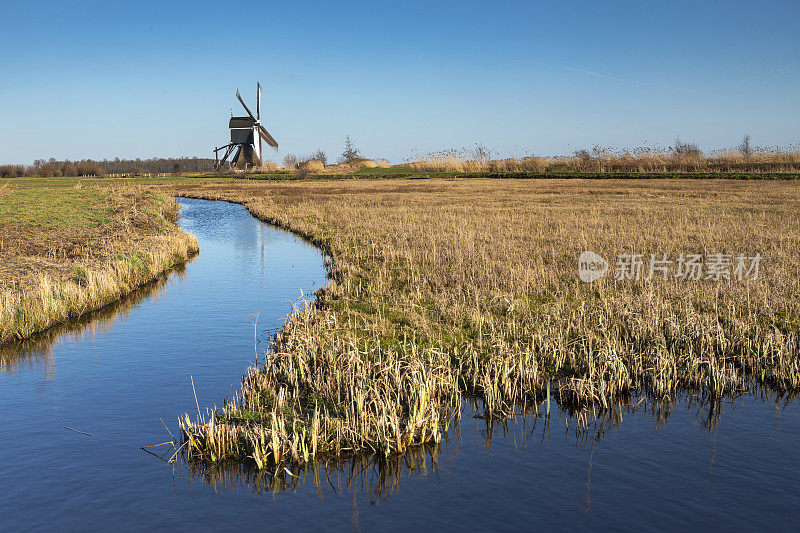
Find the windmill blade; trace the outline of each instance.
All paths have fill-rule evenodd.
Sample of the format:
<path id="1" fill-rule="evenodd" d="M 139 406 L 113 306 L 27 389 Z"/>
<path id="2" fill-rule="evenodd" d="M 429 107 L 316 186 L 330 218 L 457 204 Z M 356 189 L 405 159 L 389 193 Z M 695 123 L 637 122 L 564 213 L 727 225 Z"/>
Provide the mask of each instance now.
<path id="1" fill-rule="evenodd" d="M 270 146 L 276 149 L 278 148 L 278 144 L 275 140 L 267 131 L 262 125 L 258 125 L 259 133 L 261 138 L 263 138 L 266 143 Z"/>
<path id="2" fill-rule="evenodd" d="M 257 119 L 260 120 L 260 114 L 261 94 L 261 87 L 259 82 L 257 85 Z"/>
<path id="3" fill-rule="evenodd" d="M 247 112 L 250 117 L 255 121 L 257 120 L 249 109 L 244 102 L 238 90 L 237 89 L 236 95 L 242 105 Z"/>

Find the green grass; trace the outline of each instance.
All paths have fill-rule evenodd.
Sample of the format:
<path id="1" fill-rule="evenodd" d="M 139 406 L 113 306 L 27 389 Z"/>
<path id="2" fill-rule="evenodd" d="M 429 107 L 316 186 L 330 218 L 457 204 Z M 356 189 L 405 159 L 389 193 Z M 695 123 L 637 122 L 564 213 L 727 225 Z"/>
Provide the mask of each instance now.
<path id="1" fill-rule="evenodd" d="M 57 178 L 53 179 L 0 179 L 0 345 L 27 337 L 93 309 L 98 309 L 129 293 L 135 288 L 156 279 L 173 266 L 182 264 L 198 250 L 196 240 L 180 231 L 176 224 L 178 206 L 169 195 L 144 189 L 129 182 L 94 179 Z"/>
<path id="2" fill-rule="evenodd" d="M 94 228 L 109 222 L 114 209 L 108 202 L 110 193 L 99 189 L 54 187 L 22 187 L 13 189 L 0 203 L 0 221 L 24 226 L 61 227 L 65 226 Z"/>

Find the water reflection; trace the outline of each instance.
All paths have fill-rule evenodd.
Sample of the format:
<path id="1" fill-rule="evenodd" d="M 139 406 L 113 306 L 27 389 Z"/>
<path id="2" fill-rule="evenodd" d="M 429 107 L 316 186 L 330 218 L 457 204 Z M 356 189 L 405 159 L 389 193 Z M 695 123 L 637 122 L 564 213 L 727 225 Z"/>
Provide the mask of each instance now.
<path id="1" fill-rule="evenodd" d="M 102 308 L 56 325 L 40 333 L 21 341 L 0 346 L 0 377 L 24 370 L 39 372 L 48 379 L 54 379 L 55 367 L 53 356 L 54 351 L 60 344 L 85 341 L 112 331 L 115 322 L 132 311 L 145 299 L 157 299 L 162 296 L 166 289 L 170 278 L 184 279 L 187 268 L 182 264 L 148 284 L 137 289 L 121 299 Z M 194 256 L 189 261 L 194 261 Z"/>
<path id="2" fill-rule="evenodd" d="M 566 447 L 584 450 L 587 454 L 585 469 L 585 493 L 582 498 L 568 497 L 586 513 L 591 509 L 592 461 L 595 450 L 605 438 L 616 433 L 626 424 L 645 419 L 652 423 L 652 430 L 658 432 L 665 428 L 671 416 L 685 417 L 714 441 L 723 415 L 733 413 L 747 402 L 758 404 L 779 414 L 790 408 L 797 410 L 797 394 L 778 394 L 768 388 L 758 387 L 749 394 L 714 398 L 699 394 L 683 392 L 674 400 L 659 400 L 646 395 L 636 396 L 603 410 L 564 408 L 557 406 L 548 416 L 543 405 L 525 409 L 519 408 L 510 416 L 501 419 L 486 416 L 482 400 L 468 397 L 464 405 L 461 418 L 441 443 L 417 447 L 404 454 L 387 458 L 377 454 L 324 460 L 308 464 L 294 471 L 283 467 L 258 470 L 253 463 L 212 464 L 199 461 L 188 461 L 183 456 L 175 468 L 190 484 L 205 483 L 216 493 L 248 491 L 261 495 L 267 494 L 294 493 L 304 487 L 311 488 L 318 496 L 350 494 L 369 494 L 373 505 L 399 492 L 402 481 L 438 476 L 440 462 L 454 464 L 466 447 L 480 445 L 488 454 L 493 455 L 493 443 L 502 442 L 503 448 L 498 454 L 508 454 L 509 445 L 517 454 L 531 447 Z M 714 471 L 715 447 L 709 459 L 709 474 Z M 467 431 L 463 428 L 472 420 L 478 425 Z"/>
<path id="3" fill-rule="evenodd" d="M 398 490 L 403 477 L 423 478 L 436 473 L 441 445 L 419 446 L 402 455 L 386 458 L 379 456 L 353 456 L 346 460 L 313 462 L 293 471 L 283 466 L 273 471 L 266 469 L 259 470 L 249 463 L 233 463 L 221 465 L 182 462 L 176 468 L 178 473 L 186 473 L 189 482 L 207 484 L 216 492 L 236 492 L 246 489 L 260 495 L 296 492 L 305 487 L 311 487 L 319 497 L 324 497 L 327 492 L 337 495 L 368 491 L 376 501 L 389 497 Z"/>

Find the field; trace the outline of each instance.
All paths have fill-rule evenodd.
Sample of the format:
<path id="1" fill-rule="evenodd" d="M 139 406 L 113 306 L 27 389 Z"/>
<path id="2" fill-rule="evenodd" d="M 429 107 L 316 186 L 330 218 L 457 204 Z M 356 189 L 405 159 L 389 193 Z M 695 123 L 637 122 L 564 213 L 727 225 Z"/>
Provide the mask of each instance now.
<path id="1" fill-rule="evenodd" d="M 251 460 L 260 468 L 365 453 L 388 457 L 440 440 L 457 420 L 464 397 L 480 402 L 486 419 L 502 419 L 519 410 L 536 410 L 551 397 L 582 421 L 644 395 L 667 403 L 682 391 L 706 400 L 761 390 L 793 396 L 800 388 L 798 250 L 800 230 L 800 187 L 795 180 L 613 179 L 339 179 L 332 175 L 323 180 L 235 180 L 219 178 L 6 180 L 0 187 L 0 332 L 4 341 L 22 338 L 109 303 L 186 259 L 198 245 L 176 228 L 177 208 L 171 194 L 243 203 L 254 216 L 303 235 L 330 254 L 333 280 L 313 305 L 297 311 L 287 322 L 266 365 L 251 368 L 238 395 L 219 410 L 182 420 L 188 456 L 206 461 Z M 585 250 L 602 255 L 609 263 L 605 277 L 587 284 L 579 278 L 578 259 Z M 702 271 L 690 271 L 693 254 L 700 258 Z"/>
<path id="2" fill-rule="evenodd" d="M 171 197 L 131 185 L 113 186 L 90 180 L 83 182 L 75 179 L 33 180 L 14 179 L 0 182 L 0 344 L 29 337 L 54 325 L 107 305 L 136 288 L 155 279 L 168 269 L 183 262 L 198 249 L 196 241 L 176 228 L 178 206 Z"/>
<path id="3" fill-rule="evenodd" d="M 333 283 L 318 296 L 317 305 L 296 312 L 278 338 L 268 364 L 245 375 L 240 393 L 222 409 L 182 421 L 189 456 L 206 460 L 248 459 L 263 467 L 359 453 L 393 456 L 419 444 L 437 442 L 451 426 L 464 396 L 481 400 L 486 418 L 503 418 L 518 409 L 537 409 L 551 391 L 555 400 L 581 418 L 644 394 L 668 402 L 681 390 L 709 399 L 762 389 L 793 395 L 800 387 L 798 275 L 797 254 L 800 231 L 800 187 L 793 181 L 679 180 L 524 180 L 454 179 L 397 180 L 254 181 L 181 181 L 157 186 L 172 194 L 240 202 L 258 217 L 306 236 L 331 254 Z M 583 251 L 595 251 L 610 262 L 608 276 L 587 284 L 578 278 L 578 258 Z M 614 279 L 618 257 L 642 254 L 642 275 Z M 696 280 L 680 276 L 679 256 L 699 255 L 705 268 Z M 648 277 L 650 257 L 671 259 L 670 270 Z"/>

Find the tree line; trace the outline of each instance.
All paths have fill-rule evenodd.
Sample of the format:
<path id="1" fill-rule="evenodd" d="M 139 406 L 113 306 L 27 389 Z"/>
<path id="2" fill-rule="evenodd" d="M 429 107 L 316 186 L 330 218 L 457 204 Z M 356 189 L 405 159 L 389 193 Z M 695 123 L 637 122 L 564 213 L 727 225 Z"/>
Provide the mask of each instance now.
<path id="1" fill-rule="evenodd" d="M 88 159 L 76 161 L 49 159 L 36 159 L 32 165 L 0 165 L 0 178 L 29 177 L 94 176 L 104 176 L 108 174 L 135 175 L 149 173 L 175 173 L 208 172 L 214 170 L 214 159 L 193 157 L 175 158 L 125 159 L 116 158 L 112 160 L 104 159 L 99 161 Z"/>

